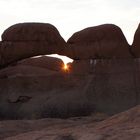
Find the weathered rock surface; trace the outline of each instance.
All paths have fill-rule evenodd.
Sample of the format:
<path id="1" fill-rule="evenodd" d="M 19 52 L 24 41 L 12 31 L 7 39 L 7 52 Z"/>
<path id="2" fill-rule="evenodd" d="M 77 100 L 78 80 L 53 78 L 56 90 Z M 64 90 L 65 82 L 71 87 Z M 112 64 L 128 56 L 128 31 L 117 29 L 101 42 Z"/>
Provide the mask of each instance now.
<path id="1" fill-rule="evenodd" d="M 0 65 L 1 67 L 13 64 L 5 68 L 0 70 L 0 120 L 13 119 L 28 119 L 53 118 L 64 118 L 66 120 L 55 119 L 51 119 L 28 121 L 13 121 L 11 126 L 6 126 L 10 129 L 5 129 L 5 123 L 0 123 L 3 129 L 0 129 L 0 138 L 8 137 L 10 140 L 19 139 L 31 139 L 73 140 L 93 139 L 98 140 L 109 139 L 130 139 L 139 138 L 139 114 L 139 106 L 129 112 L 116 116 L 99 124 L 94 123 L 91 121 L 93 116 L 98 113 L 108 116 L 124 111 L 139 104 L 140 104 L 140 58 L 133 58 L 129 50 L 129 46 L 121 30 L 117 26 L 108 24 L 95 27 L 88 28 L 76 33 L 68 40 L 66 50 L 65 47 L 65 42 L 61 37 L 56 28 L 49 24 L 43 24 L 32 23 L 28 24 L 20 24 L 13 26 L 6 30 L 2 36 L 3 40 L 0 44 Z M 62 69 L 63 63 L 61 60 L 44 56 L 36 58 L 29 58 L 33 56 L 52 53 L 64 53 L 75 59 L 73 63 L 69 64 L 69 69 L 64 71 Z M 66 118 L 89 115 L 94 115 L 77 121 Z M 132 114 L 136 113 L 138 120 L 133 118 Z M 16 128 L 12 131 L 12 126 Z M 10 137 L 8 136 L 18 135 L 14 137 Z M 123 133 L 120 131 L 125 130 Z"/>
<path id="2" fill-rule="evenodd" d="M 116 58 L 127 58 L 132 57 L 129 51 L 129 46 L 120 28 L 112 24 L 106 24 L 102 25 L 94 27 L 90 27 L 75 33 L 71 36 L 67 42 L 66 55 L 71 58 L 74 59 L 97 59 Z"/>
<path id="3" fill-rule="evenodd" d="M 32 66 L 36 67 L 45 68 L 49 70 L 58 71 L 62 71 L 64 66 L 64 64 L 62 60 L 58 58 L 46 56 L 38 56 L 40 57 L 29 58 L 21 61 L 17 64 L 20 65 Z"/>
<path id="4" fill-rule="evenodd" d="M 63 38 L 60 35 L 58 31 L 54 26 L 50 24 L 36 23 L 24 23 L 20 24 L 17 24 L 10 27 L 6 30 L 4 32 L 2 36 L 2 41 L 0 47 L 0 67 L 7 66 L 7 65 L 17 61 L 20 60 L 31 57 L 40 55 L 55 54 L 61 54 L 63 51 L 65 47 L 65 42 Z"/>
<path id="5" fill-rule="evenodd" d="M 2 48 L 1 45 L 2 47 L 2 42 L 0 40 L 0 61 L 2 64 Z"/>
<path id="6" fill-rule="evenodd" d="M 1 136 L 0 134 L 1 139 L 6 140 L 23 140 L 27 139 L 34 140 L 65 140 L 104 140 L 135 140 L 139 140 L 140 138 L 140 106 L 136 106 L 136 107 L 125 112 L 118 114 L 107 119 L 105 115 L 101 115 L 99 114 L 81 118 L 74 118 L 62 120 L 63 119 L 52 119 L 36 120 L 12 121 L 4 121 L 0 122 L 0 130 Z"/>
<path id="7" fill-rule="evenodd" d="M 139 59 L 120 59 L 100 60 L 102 59 L 93 60 L 92 65 L 89 60 L 85 60 L 71 64 L 71 68 L 69 72 L 61 71 L 54 69 L 47 68 L 47 64 L 46 66 L 43 60 L 44 67 L 40 63 L 44 58 L 43 56 L 42 59 L 38 58 L 34 59 L 28 59 L 24 61 L 19 62 L 17 65 L 9 67 L 0 71 L 0 115 L 1 119 L 22 119 L 31 118 L 29 119 L 38 118 L 50 117 L 65 118 L 75 116 L 87 115 L 96 112 L 101 112 L 110 115 L 123 111 L 132 107 L 140 103 L 140 90 L 139 86 L 140 82 L 140 71 L 139 67 L 140 63 Z M 37 62 L 35 67 L 33 63 L 33 61 L 38 62 L 39 60 L 40 66 Z"/>
<path id="8" fill-rule="evenodd" d="M 133 43 L 131 47 L 132 51 L 134 56 L 138 58 L 140 57 L 140 23 L 135 33 Z"/>
<path id="9" fill-rule="evenodd" d="M 60 35 L 57 29 L 53 25 L 46 23 L 18 23 L 20 24 L 16 24 L 12 26 L 5 30 L 3 34 L 2 35 L 2 41 L 26 41 L 24 42 L 29 41 L 47 41 L 47 42 L 52 44 L 55 43 L 53 44 L 58 44 L 58 42 L 62 42 L 64 41 Z"/>
<path id="10" fill-rule="evenodd" d="M 83 94 L 79 91 L 80 86 L 84 84 L 83 77 L 79 76 L 76 77 L 68 74 L 59 69 L 58 70 L 58 65 L 54 66 L 56 63 L 56 58 L 45 57 L 45 59 L 49 58 L 48 68 L 46 63 L 45 65 L 44 57 L 41 58 L 29 59 L 20 62 L 14 65 L 15 66 L 8 67 L 0 71 L 0 119 L 20 119 L 33 118 L 56 117 L 60 117 L 64 118 L 66 117 L 84 115 L 89 114 L 95 110 L 91 108 L 87 102 L 87 100 Z M 40 63 L 33 63 L 38 62 Z"/>
<path id="11" fill-rule="evenodd" d="M 1 79 L 4 78 L 20 76 L 22 77 L 23 76 L 46 76 L 58 73 L 58 72 L 62 72 L 63 70 L 64 63 L 63 62 L 61 59 L 47 56 L 41 56 L 33 58 L 28 58 L 26 59 L 13 64 L 13 66 L 8 67 L 4 69 L 0 70 L 0 77 Z"/>
<path id="12" fill-rule="evenodd" d="M 94 59 L 91 64 L 91 60 L 76 60 L 72 63 L 71 68 L 71 73 L 75 74 L 76 75 L 88 75 L 88 79 L 85 84 L 85 86 L 81 89 L 86 92 L 86 95 L 89 100 L 87 101 L 93 103 L 96 109 L 110 114 L 111 113 L 113 114 L 127 109 L 134 106 L 138 104 L 140 104 L 140 90 L 139 86 L 140 82 L 140 74 L 139 76 L 140 71 L 139 67 L 140 63 L 140 59 L 111 59 L 107 60 L 103 59 Z"/>

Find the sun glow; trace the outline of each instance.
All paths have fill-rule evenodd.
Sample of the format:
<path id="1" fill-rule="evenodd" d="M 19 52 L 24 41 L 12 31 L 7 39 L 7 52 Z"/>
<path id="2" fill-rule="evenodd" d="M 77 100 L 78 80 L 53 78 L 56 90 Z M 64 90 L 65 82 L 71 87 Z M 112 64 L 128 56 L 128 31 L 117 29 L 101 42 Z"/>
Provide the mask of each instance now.
<path id="1" fill-rule="evenodd" d="M 67 64 L 64 64 L 63 69 L 63 70 L 67 72 L 68 70 L 69 72 L 69 68 Z"/>

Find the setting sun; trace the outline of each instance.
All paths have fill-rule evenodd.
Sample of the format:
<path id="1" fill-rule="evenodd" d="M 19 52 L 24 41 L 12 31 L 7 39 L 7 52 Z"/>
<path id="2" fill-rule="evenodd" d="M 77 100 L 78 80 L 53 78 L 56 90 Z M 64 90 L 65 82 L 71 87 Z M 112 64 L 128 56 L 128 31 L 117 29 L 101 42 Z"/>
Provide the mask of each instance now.
<path id="1" fill-rule="evenodd" d="M 67 64 L 64 64 L 63 69 L 64 71 L 68 71 L 69 69 Z"/>

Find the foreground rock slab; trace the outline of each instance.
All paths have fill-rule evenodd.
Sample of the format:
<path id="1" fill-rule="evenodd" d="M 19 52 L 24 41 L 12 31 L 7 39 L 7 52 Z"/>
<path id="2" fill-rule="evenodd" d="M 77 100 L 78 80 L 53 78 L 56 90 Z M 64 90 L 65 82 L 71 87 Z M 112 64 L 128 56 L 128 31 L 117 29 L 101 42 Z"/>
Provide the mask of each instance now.
<path id="1" fill-rule="evenodd" d="M 1 139 L 6 140 L 23 140 L 27 139 L 34 140 L 83 140 L 139 140 L 140 138 L 140 106 L 136 106 L 135 108 L 129 110 L 116 115 L 106 119 L 106 116 L 102 114 L 103 115 L 99 114 L 87 117 L 75 118 L 65 119 L 67 120 L 59 119 L 52 119 L 36 120 L 12 121 L 8 121 L 0 122 L 0 127 Z"/>

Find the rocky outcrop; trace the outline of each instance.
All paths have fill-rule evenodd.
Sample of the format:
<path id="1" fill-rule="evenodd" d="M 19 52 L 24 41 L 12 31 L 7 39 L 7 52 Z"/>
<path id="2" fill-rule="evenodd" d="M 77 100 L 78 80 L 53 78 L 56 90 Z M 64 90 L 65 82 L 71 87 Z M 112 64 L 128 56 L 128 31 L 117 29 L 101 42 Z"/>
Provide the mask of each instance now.
<path id="1" fill-rule="evenodd" d="M 140 138 L 140 106 L 136 106 L 136 107 L 132 109 L 108 118 L 103 114 L 98 114 L 87 117 L 83 117 L 66 119 L 62 120 L 63 119 L 46 119 L 38 120 L 6 121 L 2 121 L 0 124 L 0 131 L 1 133 L 0 138 L 6 140 L 23 140 L 27 139 L 34 140 L 40 139 L 41 140 L 83 140 L 133 140 L 139 140 Z"/>
<path id="2" fill-rule="evenodd" d="M 82 116 L 90 114 L 95 110 L 93 105 L 90 105 L 85 95 L 81 92 L 79 84 L 83 85 L 82 81 L 80 81 L 80 78 L 68 77 L 65 76 L 58 73 L 52 73 L 54 74 L 39 76 L 41 75 L 33 76 L 34 75 L 28 76 L 21 76 L 17 74 L 17 77 L 16 75 L 12 77 L 12 76 L 6 79 L 6 78 L 1 79 L 0 82 L 1 86 L 0 90 L 1 94 L 0 95 L 0 119 L 36 119 L 49 117 L 56 118 L 66 118 L 74 116 Z M 6 86 L 7 88 L 4 87 Z"/>
<path id="3" fill-rule="evenodd" d="M 26 60 L 20 62 L 10 67 L 8 67 L 0 71 L 0 110 L 0 119 L 35 119 L 47 117 L 51 117 L 66 118 L 72 116 L 77 116 L 91 114 L 89 113 L 94 112 L 94 107 L 90 106 L 88 102 L 83 93 L 80 93 L 80 86 L 84 86 L 83 78 L 78 76 L 76 77 L 72 75 L 66 73 L 58 68 L 59 60 L 54 58 L 46 57 L 40 58 L 30 58 Z"/>
<path id="4" fill-rule="evenodd" d="M 96 59 L 92 60 L 77 60 L 72 63 L 71 68 L 71 72 L 75 75 L 84 75 L 88 77 L 88 81 L 87 79 L 85 86 L 81 89 L 86 92 L 86 96 L 89 100 L 87 101 L 92 104 L 93 103 L 96 109 L 107 113 L 108 114 L 112 114 L 125 110 L 134 106 L 138 104 L 140 104 L 140 90 L 139 86 L 140 82 L 140 74 L 139 76 L 140 68 L 139 70 L 140 60 L 138 59 Z"/>
<path id="5" fill-rule="evenodd" d="M 94 60 L 92 66 L 88 60 L 84 60 L 78 64 L 74 62 L 71 66 L 69 73 L 67 72 L 49 68 L 43 63 L 46 66 L 38 65 L 37 62 L 35 66 L 32 59 L 28 59 L 18 63 L 14 66 L 12 66 L 0 71 L 0 109 L 0 115 L 1 119 L 35 119 L 48 117 L 61 118 L 66 118 L 76 116 L 81 116 L 88 115 L 92 113 L 99 112 L 104 113 L 110 115 L 118 113 L 130 108 L 140 103 L 140 96 L 139 91 L 140 77 L 139 73 L 140 71 L 139 67 L 140 63 L 139 59 L 126 59 L 104 60 Z M 35 62 L 45 59 L 44 59 L 36 58 Z"/>
<path id="6" fill-rule="evenodd" d="M 23 76 L 45 76 L 53 74 L 60 72 L 64 71 L 63 70 L 64 63 L 63 62 L 61 59 L 47 56 L 39 56 L 41 57 L 29 58 L 26 59 L 13 64 L 14 65 L 1 70 L 0 73 L 0 77 L 1 79 L 4 78 L 20 76 L 22 77 Z"/>
<path id="7" fill-rule="evenodd" d="M 2 42 L 0 40 L 0 63 L 2 63 L 2 57 L 3 59 L 2 53 L 2 49 L 1 45 L 2 47 Z"/>
<path id="8" fill-rule="evenodd" d="M 131 49 L 134 56 L 135 57 L 139 58 L 140 56 L 140 23 L 139 25 L 134 36 L 133 45 L 132 43 Z"/>
<path id="9" fill-rule="evenodd" d="M 75 33 L 71 36 L 67 42 L 66 55 L 71 58 L 76 60 L 79 59 L 104 59 L 108 58 L 112 59 L 115 58 L 128 58 L 132 57 L 129 51 L 129 46 L 120 28 L 114 25 L 110 24 L 106 24 L 104 25 L 97 26 L 95 27 L 91 27 L 87 28 Z"/>
<path id="10" fill-rule="evenodd" d="M 54 71 L 62 71 L 64 66 L 64 64 L 62 60 L 58 58 L 46 56 L 38 56 L 40 57 L 29 58 L 21 61 L 17 63 L 17 65 L 26 66 L 32 66 L 36 67 L 43 68 Z"/>
<path id="11" fill-rule="evenodd" d="M 60 35 L 58 31 L 54 26 L 50 24 L 36 23 L 24 23 L 20 24 L 17 24 L 10 27 L 6 30 L 4 32 L 2 35 L 2 41 L 0 47 L 0 67 L 7 66 L 7 65 L 17 61 L 20 60 L 31 57 L 39 55 L 56 54 L 61 54 L 63 51 L 65 47 L 65 42 L 63 38 Z"/>
<path id="12" fill-rule="evenodd" d="M 57 29 L 53 25 L 46 23 L 18 23 L 20 24 L 16 24 L 10 27 L 3 32 L 2 36 L 2 40 L 5 41 L 46 41 L 51 44 L 59 44 L 59 43 L 64 41 L 60 35 Z"/>
<path id="13" fill-rule="evenodd" d="M 13 26 L 6 30 L 2 36 L 3 40 L 0 44 L 0 64 L 3 68 L 4 65 L 13 64 L 4 69 L 0 70 L 0 119 L 36 119 L 48 117 L 61 118 L 66 118 L 76 116 L 88 115 L 92 113 L 99 112 L 111 115 L 121 112 L 134 106 L 140 104 L 140 79 L 140 66 L 140 58 L 133 58 L 129 51 L 129 46 L 121 30 L 117 26 L 108 24 L 95 27 L 88 28 L 76 33 L 68 40 L 66 50 L 65 47 L 65 43 L 55 28 L 49 24 L 27 23 L 29 24 L 20 24 Z M 62 52 L 75 59 L 73 63 L 69 64 L 69 70 L 63 70 L 62 67 L 64 64 L 61 60 L 49 57 L 43 56 L 36 58 L 29 58 L 32 56 L 50 53 L 58 52 Z M 29 33 L 29 35 L 24 34 Z M 27 25 L 29 25 L 29 29 Z"/>

